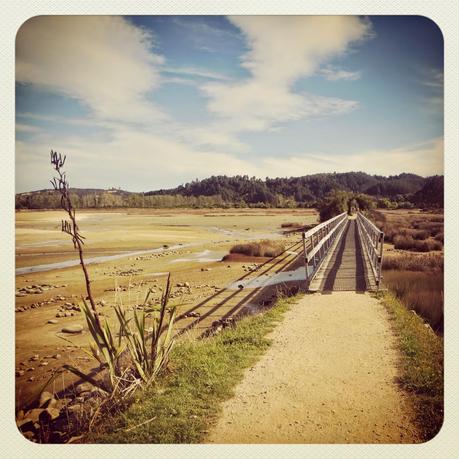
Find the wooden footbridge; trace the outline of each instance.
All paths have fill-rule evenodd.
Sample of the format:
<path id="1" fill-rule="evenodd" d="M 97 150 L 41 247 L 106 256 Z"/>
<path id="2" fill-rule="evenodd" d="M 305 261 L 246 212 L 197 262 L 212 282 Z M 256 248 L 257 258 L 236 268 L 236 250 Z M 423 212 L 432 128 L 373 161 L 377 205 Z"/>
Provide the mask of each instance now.
<path id="1" fill-rule="evenodd" d="M 302 235 L 307 290 L 312 291 L 330 292 L 335 291 L 374 291 L 379 289 L 381 284 L 381 273 L 384 233 L 359 211 L 356 216 L 349 217 L 347 213 L 343 213 L 322 223 Z"/>

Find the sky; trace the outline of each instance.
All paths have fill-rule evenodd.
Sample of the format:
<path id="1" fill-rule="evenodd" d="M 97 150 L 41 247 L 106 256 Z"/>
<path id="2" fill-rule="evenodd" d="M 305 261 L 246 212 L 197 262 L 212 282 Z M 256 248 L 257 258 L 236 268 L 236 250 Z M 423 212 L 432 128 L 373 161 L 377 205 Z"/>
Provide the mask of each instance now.
<path id="1" fill-rule="evenodd" d="M 261 178 L 299 176 L 324 172 L 361 171 L 385 176 L 408 172 L 425 176 L 443 174 L 443 36 L 434 22 L 421 16 L 131 16 L 39 16 L 26 21 L 16 36 L 16 193 L 48 188 L 53 174 L 48 158 L 51 149 L 67 155 L 66 169 L 72 188 L 120 188 L 131 191 L 147 191 L 168 188 L 213 175 L 247 175 Z"/>

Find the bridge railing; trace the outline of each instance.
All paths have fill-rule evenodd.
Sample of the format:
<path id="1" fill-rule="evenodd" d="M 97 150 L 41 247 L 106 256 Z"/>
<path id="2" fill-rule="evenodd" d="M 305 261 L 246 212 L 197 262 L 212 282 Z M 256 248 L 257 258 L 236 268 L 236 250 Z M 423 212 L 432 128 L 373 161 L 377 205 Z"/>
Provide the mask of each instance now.
<path id="1" fill-rule="evenodd" d="M 357 214 L 357 225 L 363 247 L 368 257 L 376 282 L 378 290 L 381 284 L 382 272 L 383 244 L 384 244 L 384 233 L 378 228 L 367 218 L 359 211 Z"/>
<path id="2" fill-rule="evenodd" d="M 303 248 L 304 254 L 304 260 L 306 275 L 306 280 L 307 286 L 312 281 L 329 250 L 336 238 L 341 232 L 348 220 L 346 211 L 341 214 L 326 221 L 321 223 L 310 230 L 302 233 Z"/>

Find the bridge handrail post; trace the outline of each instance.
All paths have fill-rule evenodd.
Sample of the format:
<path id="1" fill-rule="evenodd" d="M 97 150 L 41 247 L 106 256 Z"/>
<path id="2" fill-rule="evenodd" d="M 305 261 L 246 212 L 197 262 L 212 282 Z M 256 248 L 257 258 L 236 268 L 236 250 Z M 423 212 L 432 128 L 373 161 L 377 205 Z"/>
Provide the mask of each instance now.
<path id="1" fill-rule="evenodd" d="M 378 228 L 367 218 L 360 212 L 357 215 L 357 222 L 358 230 L 361 236 L 361 240 L 367 254 L 375 279 L 378 291 L 380 286 L 382 277 L 382 261 L 383 249 L 384 233 Z"/>
<path id="2" fill-rule="evenodd" d="M 347 221 L 347 213 L 344 212 L 320 224 L 308 231 L 302 233 L 303 247 L 305 258 L 306 281 L 308 286 L 314 277 L 330 249 L 334 240 L 338 237 L 340 227 Z M 306 239 L 310 240 L 309 249 L 309 253 L 306 248 Z M 309 263 L 312 263 L 310 274 L 309 271 Z"/>

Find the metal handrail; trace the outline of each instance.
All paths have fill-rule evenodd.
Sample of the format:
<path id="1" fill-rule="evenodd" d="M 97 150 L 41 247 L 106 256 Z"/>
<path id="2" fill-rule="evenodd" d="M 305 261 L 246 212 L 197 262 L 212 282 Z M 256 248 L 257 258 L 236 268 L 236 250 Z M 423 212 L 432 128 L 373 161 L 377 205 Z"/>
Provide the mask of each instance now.
<path id="1" fill-rule="evenodd" d="M 367 218 L 359 211 L 357 214 L 357 224 L 360 235 L 360 239 L 366 252 L 376 281 L 377 289 L 380 287 L 382 276 L 382 261 L 383 255 L 384 233 L 378 228 Z"/>
<path id="2" fill-rule="evenodd" d="M 342 233 L 340 231 L 348 220 L 346 211 L 343 213 L 324 222 L 316 226 L 310 230 L 302 233 L 302 237 L 304 256 L 304 262 L 306 274 L 306 281 L 308 288 L 310 283 L 314 278 L 334 241 L 338 235 Z M 307 244 L 309 250 L 307 250 Z M 309 244 L 306 243 L 307 240 Z"/>

